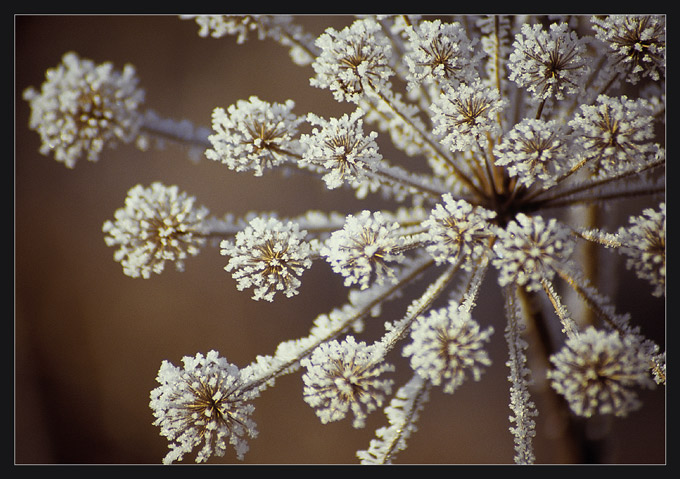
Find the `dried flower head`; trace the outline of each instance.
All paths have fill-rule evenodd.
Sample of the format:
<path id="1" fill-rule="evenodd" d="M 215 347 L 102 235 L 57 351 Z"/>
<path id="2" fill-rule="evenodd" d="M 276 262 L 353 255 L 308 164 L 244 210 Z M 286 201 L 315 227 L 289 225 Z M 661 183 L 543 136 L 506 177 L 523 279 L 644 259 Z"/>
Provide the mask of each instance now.
<path id="1" fill-rule="evenodd" d="M 524 119 L 503 136 L 503 141 L 494 148 L 495 164 L 499 166 L 505 166 L 509 175 L 517 178 L 519 183 L 528 187 L 538 182 L 545 188 L 553 186 L 556 179 L 567 169 L 569 158 L 569 146 L 562 129 L 555 120 L 548 121 L 537 119 Z"/>
<path id="2" fill-rule="evenodd" d="M 602 18 L 596 17 L 592 18 L 594 29 L 597 37 L 610 47 L 611 60 L 616 70 L 626 75 L 626 80 L 635 85 L 642 78 L 648 77 L 654 80 L 658 80 L 665 76 L 666 50 L 666 24 L 664 15 L 609 15 Z"/>
<path id="3" fill-rule="evenodd" d="M 113 221 L 107 220 L 103 225 L 106 245 L 118 248 L 114 255 L 114 259 L 120 262 L 127 276 L 149 278 L 152 273 L 160 274 L 164 269 L 166 261 L 173 262 L 178 270 L 183 270 L 185 259 L 198 254 L 205 241 L 205 222 L 208 212 L 206 208 L 195 204 L 195 198 L 181 192 L 177 186 L 168 187 L 156 181 L 147 188 L 138 185 L 129 190 L 125 202 L 125 207 L 116 210 Z"/>
<path id="4" fill-rule="evenodd" d="M 574 245 L 567 227 L 559 223 L 554 219 L 545 220 L 539 216 L 530 217 L 521 213 L 503 229 L 498 230 L 497 240 L 494 246 L 495 257 L 492 263 L 499 269 L 499 285 L 504 286 L 512 283 L 523 286 L 530 291 L 541 289 L 543 279 L 549 280 L 553 278 L 556 269 L 567 260 L 573 251 Z"/>
<path id="5" fill-rule="evenodd" d="M 212 454 L 224 456 L 228 443 L 234 447 L 240 459 L 248 450 L 247 437 L 254 438 L 257 434 L 251 415 L 254 409 L 250 401 L 258 395 L 255 390 L 246 391 L 243 387 L 244 383 L 241 371 L 215 351 L 211 351 L 205 356 L 199 353 L 194 357 L 183 357 L 184 368 L 176 367 L 167 361 L 163 361 L 158 373 L 157 380 L 161 385 L 150 392 L 150 406 L 156 419 L 154 424 L 160 426 L 161 434 L 171 440 L 170 449 L 163 462 L 170 463 L 180 460 L 197 447 L 201 447 L 196 456 L 196 462 L 205 462 Z"/>
<path id="6" fill-rule="evenodd" d="M 449 83 L 453 85 L 473 83 L 477 78 L 476 66 L 479 58 L 475 51 L 475 42 L 471 41 L 460 23 L 443 23 L 439 20 L 433 21 L 424 21 L 414 26 L 409 26 L 405 31 L 408 36 L 408 49 L 403 59 L 408 68 L 407 85 L 411 90 L 421 84 L 440 84 Z"/>
<path id="7" fill-rule="evenodd" d="M 500 97 L 498 90 L 479 82 L 470 85 L 462 84 L 454 89 L 449 86 L 445 87 L 441 95 L 431 106 L 433 114 L 432 119 L 434 126 L 433 133 L 442 136 L 441 142 L 453 151 L 461 151 L 478 148 L 487 144 L 487 134 L 494 135 L 499 132 L 499 125 L 497 119 L 497 115 L 502 109 L 505 103 Z"/>
<path id="8" fill-rule="evenodd" d="M 322 177 L 329 189 L 337 188 L 346 182 L 353 184 L 359 184 L 365 179 L 367 171 L 374 171 L 378 162 L 383 158 L 378 152 L 378 146 L 376 142 L 377 133 L 372 132 L 368 135 L 363 134 L 363 110 L 357 109 L 350 116 L 346 114 L 339 118 L 333 118 L 325 120 L 311 113 L 307 117 L 310 124 L 321 128 L 313 128 L 311 135 L 301 135 L 300 142 L 304 149 L 301 162 L 322 168 L 325 173 Z"/>
<path id="9" fill-rule="evenodd" d="M 303 393 L 304 399 L 315 411 L 322 423 L 326 423 L 343 419 L 351 411 L 354 415 L 353 426 L 359 428 L 364 426 L 367 415 L 383 405 L 386 396 L 390 394 L 393 381 L 383 377 L 385 372 L 393 371 L 394 367 L 383 360 L 383 352 L 380 347 L 356 341 L 351 335 L 339 342 L 334 340 L 323 344 L 316 348 L 310 357 L 304 359 L 300 365 L 307 369 L 303 376 L 304 388 Z"/>
<path id="10" fill-rule="evenodd" d="M 393 72 L 388 63 L 391 55 L 391 47 L 389 41 L 382 32 L 380 26 L 374 19 L 366 18 L 354 22 L 339 32 L 329 27 L 316 41 L 316 45 L 322 51 L 312 64 L 316 75 L 309 80 L 312 86 L 331 90 L 336 100 L 357 103 L 366 95 L 384 88 Z"/>
<path id="11" fill-rule="evenodd" d="M 510 70 L 509 79 L 532 94 L 534 99 L 542 101 L 552 98 L 559 100 L 563 99 L 566 94 L 576 94 L 581 90 L 582 86 L 581 78 L 588 73 L 589 69 L 585 56 L 586 50 L 586 43 L 565 23 L 552 23 L 547 31 L 539 24 L 530 25 L 526 24 L 522 25 L 521 33 L 516 34 L 513 50 L 509 57 L 508 66 Z"/>
<path id="12" fill-rule="evenodd" d="M 465 380 L 470 375 L 475 381 L 479 380 L 484 369 L 492 363 L 484 347 L 493 332 L 492 326 L 482 330 L 477 322 L 471 318 L 470 313 L 460 309 L 456 301 L 451 301 L 446 307 L 431 311 L 427 316 L 419 317 L 413 325 L 411 333 L 412 342 L 405 346 L 403 352 L 404 356 L 410 357 L 410 364 L 414 371 L 435 385 L 443 385 L 444 392 L 453 393 Z"/>
<path id="13" fill-rule="evenodd" d="M 294 102 L 290 99 L 283 104 L 266 102 L 252 95 L 247 101 L 241 99 L 235 104 L 228 107 L 226 111 L 220 107 L 213 109 L 212 124 L 215 133 L 208 138 L 213 147 L 205 152 L 207 158 L 223 163 L 235 171 L 253 171 L 256 176 L 261 176 L 265 169 L 279 165 L 288 159 L 292 154 L 296 154 L 296 141 L 297 127 L 304 119 L 293 114 Z"/>
<path id="14" fill-rule="evenodd" d="M 494 234 L 495 226 L 491 223 L 496 214 L 479 206 L 475 207 L 464 200 L 454 200 L 451 194 L 446 193 L 442 198 L 443 202 L 439 203 L 433 208 L 429 217 L 423 222 L 423 226 L 427 229 L 426 238 L 428 242 L 427 250 L 438 263 L 449 262 L 453 264 L 463 260 L 463 266 L 470 268 L 472 263 L 480 259 L 485 252 L 489 251 L 492 238 Z"/>
<path id="15" fill-rule="evenodd" d="M 581 147 L 583 156 L 595 176 L 612 176 L 627 170 L 644 166 L 658 151 L 658 146 L 654 142 L 654 120 L 650 103 L 643 99 L 630 99 L 625 96 L 614 98 L 604 95 L 599 95 L 594 105 L 582 105 L 569 124 L 573 129 L 577 145 Z"/>
<path id="16" fill-rule="evenodd" d="M 236 236 L 234 242 L 223 240 L 220 245 L 222 255 L 231 256 L 226 268 L 237 282 L 237 289 L 242 290 L 253 287 L 254 291 L 253 299 L 272 301 L 276 292 L 280 291 L 288 297 L 298 294 L 298 288 L 301 284 L 298 278 L 312 264 L 310 244 L 305 241 L 306 230 L 300 231 L 298 225 L 290 221 L 285 223 L 273 217 L 267 218 L 256 217 L 241 231 Z"/>
<path id="17" fill-rule="evenodd" d="M 86 156 L 89 161 L 97 161 L 104 147 L 113 147 L 117 142 L 128 143 L 136 138 L 141 122 L 141 115 L 138 109 L 144 99 L 144 91 L 137 87 L 138 81 L 134 67 L 126 64 L 122 71 L 116 71 L 111 63 L 96 64 L 90 60 L 81 58 L 73 52 L 64 54 L 61 65 L 47 70 L 46 79 L 39 92 L 33 88 L 26 89 L 22 97 L 30 103 L 31 112 L 29 126 L 40 134 L 42 144 L 39 152 L 46 155 L 52 152 L 56 160 L 62 162 L 69 168 L 73 168 L 79 158 Z"/>
<path id="18" fill-rule="evenodd" d="M 402 255 L 399 250 L 400 242 L 398 237 L 393 232 L 399 227 L 398 223 L 389 223 L 383 215 L 379 212 L 372 213 L 366 210 L 356 216 L 348 215 L 343 229 L 333 233 L 321 251 L 321 255 L 325 257 L 334 271 L 345 277 L 345 285 L 359 284 L 362 289 L 366 289 L 374 277 L 381 284 L 386 277 L 391 277 L 393 273 L 388 263 L 401 261 Z"/>
<path id="19" fill-rule="evenodd" d="M 655 384 L 650 375 L 650 360 L 640 353 L 640 345 L 637 337 L 630 335 L 623 336 L 616 332 L 600 331 L 590 327 L 578 336 L 568 339 L 563 349 L 551 357 L 554 368 L 547 373 L 554 389 L 565 397 L 574 413 L 580 416 L 590 417 L 594 414 L 613 414 L 617 416 L 624 416 L 640 407 L 640 402 L 633 388 L 638 387 L 652 388 Z"/>
<path id="20" fill-rule="evenodd" d="M 626 263 L 627 268 L 634 269 L 639 278 L 647 280 L 654 287 L 653 296 L 665 296 L 666 264 L 666 204 L 661 202 L 658 211 L 650 208 L 644 210 L 642 215 L 631 217 L 629 225 L 619 228 L 618 237 L 622 245 L 619 251 L 629 258 Z"/>

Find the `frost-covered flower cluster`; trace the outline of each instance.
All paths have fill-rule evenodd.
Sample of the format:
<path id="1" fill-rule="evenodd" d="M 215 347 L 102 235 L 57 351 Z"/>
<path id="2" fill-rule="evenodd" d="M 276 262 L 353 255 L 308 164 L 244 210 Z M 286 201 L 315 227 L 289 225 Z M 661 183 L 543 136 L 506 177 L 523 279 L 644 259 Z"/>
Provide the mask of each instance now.
<path id="1" fill-rule="evenodd" d="M 105 146 L 114 146 L 117 142 L 128 143 L 136 138 L 141 122 L 141 108 L 145 93 L 139 88 L 135 68 L 127 64 L 122 71 L 115 70 L 112 63 L 95 64 L 92 60 L 81 59 L 74 51 L 63 55 L 62 64 L 48 70 L 40 91 L 30 87 L 24 93 L 24 99 L 30 102 L 31 110 L 30 127 L 40 134 L 42 142 L 41 153 L 46 154 L 52 152 L 56 160 L 62 162 L 68 167 L 73 168 L 79 158 L 84 156 L 91 161 L 97 161 Z"/>
<path id="2" fill-rule="evenodd" d="M 214 353 L 185 358 L 184 370 L 163 361 L 151 402 L 161 433 L 172 442 L 168 463 L 199 447 L 198 462 L 224 453 L 228 441 L 242 457 L 254 432 L 251 400 L 274 384 L 276 378 L 303 369 L 303 398 L 324 424 L 353 416 L 353 427 L 364 427 L 368 415 L 382 408 L 386 423 L 357 457 L 364 463 L 391 463 L 406 447 L 434 387 L 451 394 L 478 381 L 492 364 L 487 345 L 506 340 L 509 389 L 509 427 L 517 464 L 538 461 L 533 445 L 540 413 L 532 394 L 562 395 L 569 408 L 569 420 L 603 414 L 624 417 L 642 406 L 636 391 L 666 383 L 665 350 L 645 335 L 646 326 L 662 318 L 645 318 L 639 325 L 606 294 L 597 267 L 615 268 L 619 262 L 652 285 L 652 295 L 664 301 L 666 280 L 665 125 L 665 17 L 661 15 L 422 17 L 408 14 L 352 17 L 344 29 L 329 28 L 314 39 L 287 16 L 183 16 L 197 21 L 200 36 L 235 36 L 240 44 L 252 33 L 285 46 L 297 64 L 308 69 L 310 86 L 324 90 L 354 111 L 326 119 L 313 112 L 295 112 L 293 99 L 275 104 L 255 96 L 213 109 L 211 133 L 200 136 L 195 128 L 188 140 L 205 148 L 205 156 L 237 171 L 262 176 L 275 169 L 316 175 L 327 190 L 346 189 L 368 205 L 360 211 L 309 212 L 293 218 L 254 211 L 242 217 L 211 218 L 189 195 L 159 184 L 131 189 L 125 205 L 103 229 L 127 275 L 146 277 L 163 270 L 166 260 L 180 265 L 210 238 L 217 239 L 237 289 L 252 290 L 253 299 L 280 300 L 297 295 L 306 269 L 325 266 L 341 276 L 348 291 L 346 303 L 316 317 L 306 337 L 283 340 L 271 355 L 257 355 L 251 364 L 239 369 Z M 400 317 L 386 319 L 380 337 L 361 340 L 365 324 L 381 315 L 384 305 L 400 298 L 407 303 Z M 505 308 L 496 315 L 477 314 L 477 303 L 488 300 L 483 284 L 494 283 Z M 52 99 L 82 91 L 79 83 L 55 82 L 51 73 L 46 89 Z M 405 381 L 392 361 L 400 353 L 411 368 Z M 33 90 L 25 95 L 40 116 L 46 108 Z M 600 219 L 617 217 L 615 213 L 629 216 L 629 223 L 615 226 Z M 632 211 L 621 209 L 622 200 L 636 198 L 643 206 Z M 376 196 L 395 207 L 373 207 L 370 200 Z M 533 387 L 536 378 L 549 378 L 550 388 Z M 102 149 L 90 144 L 87 152 L 99 154 Z M 150 132 L 159 125 L 144 118 Z"/>

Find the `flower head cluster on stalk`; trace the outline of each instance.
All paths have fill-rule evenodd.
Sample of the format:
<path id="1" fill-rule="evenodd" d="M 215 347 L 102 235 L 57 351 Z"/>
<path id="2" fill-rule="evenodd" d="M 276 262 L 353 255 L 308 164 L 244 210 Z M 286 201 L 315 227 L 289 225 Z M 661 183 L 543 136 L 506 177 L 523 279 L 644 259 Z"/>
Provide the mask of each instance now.
<path id="1" fill-rule="evenodd" d="M 394 209 L 323 213 L 315 210 L 289 219 L 254 212 L 243 218 L 213 218 L 173 187 L 133 188 L 124 208 L 103 229 L 128 275 L 148 277 L 148 271 L 160 272 L 165 261 L 181 261 L 198 251 L 207 236 L 221 238 L 221 252 L 239 291 L 252 288 L 254 300 L 297 295 L 304 270 L 325 261 L 349 289 L 347 303 L 315 318 L 308 336 L 282 342 L 275 351 L 240 370 L 215 354 L 186 359 L 183 371 L 164 361 L 150 402 L 162 434 L 175 443 L 167 461 L 178 460 L 194 447 L 201 447 L 196 460 L 223 454 L 228 441 L 242 457 L 247 437 L 254 437 L 250 402 L 280 376 L 303 368 L 303 398 L 325 424 L 354 414 L 353 426 L 363 427 L 367 414 L 384 407 L 387 423 L 357 456 L 365 463 L 390 463 L 406 446 L 433 387 L 453 394 L 471 378 L 479 381 L 492 362 L 485 348 L 492 338 L 494 318 L 474 315 L 483 282 L 496 280 L 505 308 L 505 339 L 508 349 L 510 427 L 518 463 L 534 462 L 537 407 L 531 396 L 534 374 L 548 375 L 553 393 L 563 396 L 573 415 L 588 417 L 597 414 L 627 415 L 641 406 L 636 390 L 665 383 L 665 353 L 602 292 L 587 266 L 601 260 L 614 262 L 617 255 L 600 256 L 597 246 L 617 250 L 640 279 L 650 282 L 655 296 L 665 297 L 665 138 L 659 134 L 665 124 L 665 16 L 626 15 L 556 18 L 473 16 L 450 19 L 386 15 L 362 16 L 340 31 L 330 27 L 315 40 L 285 16 L 193 16 L 201 36 L 235 35 L 241 44 L 251 32 L 289 48 L 296 63 L 310 67 L 310 86 L 328 91 L 337 102 L 355 104 L 355 111 L 332 119 L 295 111 L 295 102 L 272 103 L 254 96 L 213 110 L 212 133 L 202 139 L 206 157 L 236 171 L 263 175 L 276 168 L 317 174 L 327 189 L 349 188 L 361 200 L 375 193 L 397 204 Z M 426 277 L 434 280 L 411 299 L 401 318 L 386 322 L 383 336 L 371 343 L 354 338 L 383 305 Z M 615 231 L 592 221 L 600 211 L 618 208 L 620 200 L 640 197 L 650 205 Z M 57 88 L 78 89 L 73 82 L 57 82 L 53 72 L 42 100 L 33 89 L 26 96 L 32 105 L 59 117 Z M 388 356 L 395 350 L 410 360 L 411 379 L 401 385 L 385 374 L 395 370 Z M 111 83 L 127 78 L 117 109 L 137 107 L 129 69 L 121 78 L 106 68 Z M 527 357 L 530 350 L 547 351 L 549 371 L 532 371 Z M 86 124 L 74 120 L 69 128 L 72 137 L 87 138 Z M 390 139 L 398 157 L 384 157 L 377 145 Z M 549 339 L 532 337 L 529 329 L 551 331 Z"/>

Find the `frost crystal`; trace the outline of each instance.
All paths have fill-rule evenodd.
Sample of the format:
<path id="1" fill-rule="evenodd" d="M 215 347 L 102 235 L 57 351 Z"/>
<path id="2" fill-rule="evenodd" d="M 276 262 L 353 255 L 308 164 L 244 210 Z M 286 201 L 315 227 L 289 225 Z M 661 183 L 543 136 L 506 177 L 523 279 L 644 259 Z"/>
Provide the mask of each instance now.
<path id="1" fill-rule="evenodd" d="M 391 47 L 380 26 L 375 20 L 368 18 L 355 21 L 351 26 L 339 31 L 329 28 L 317 39 L 316 45 L 322 51 L 312 64 L 316 75 L 310 79 L 310 84 L 316 87 L 331 90 L 336 100 L 357 103 L 366 95 L 384 89 L 393 72 L 388 63 L 391 53 Z"/>
<path id="2" fill-rule="evenodd" d="M 144 91 L 137 88 L 138 81 L 134 67 L 127 65 L 120 71 L 114 70 L 113 65 L 108 62 L 96 65 L 93 61 L 81 58 L 73 52 L 64 54 L 61 65 L 46 71 L 46 80 L 42 85 L 40 92 L 32 88 L 25 90 L 23 96 L 30 104 L 31 110 L 29 126 L 40 134 L 42 143 L 40 151 L 43 155 L 53 152 L 56 160 L 62 162 L 69 168 L 73 168 L 79 158 L 86 156 L 89 161 L 97 161 L 105 146 L 114 146 L 116 142 L 129 143 L 137 136 L 141 121 L 139 108 L 144 99 Z"/>
<path id="3" fill-rule="evenodd" d="M 149 278 L 152 273 L 160 274 L 164 269 L 166 261 L 173 262 L 178 270 L 184 270 L 184 259 L 198 254 L 205 241 L 205 219 L 208 213 L 207 208 L 195 206 L 195 198 L 179 191 L 177 186 L 167 186 L 155 181 L 149 188 L 138 185 L 129 190 L 125 202 L 125 207 L 117 210 L 114 214 L 115 220 L 107 220 L 103 225 L 106 245 L 118 248 L 114 255 L 114 259 L 122 264 L 124 272 L 127 276 Z"/>
<path id="4" fill-rule="evenodd" d="M 322 177 L 329 189 L 337 188 L 346 182 L 358 185 L 366 178 L 366 172 L 375 170 L 377 163 L 383 158 L 378 152 L 378 146 L 375 141 L 377 133 L 372 131 L 368 136 L 363 133 L 363 112 L 359 108 L 350 115 L 343 115 L 340 119 L 333 118 L 325 120 L 311 113 L 307 116 L 309 123 L 320 128 L 314 128 L 311 135 L 301 135 L 300 142 L 304 149 L 303 157 L 301 163 L 321 167 L 326 173 Z"/>
<path id="5" fill-rule="evenodd" d="M 252 220 L 245 229 L 237 233 L 234 242 L 225 240 L 221 242 L 221 255 L 231 256 L 225 270 L 231 272 L 239 290 L 252 287 L 254 291 L 253 299 L 264 299 L 271 302 L 276 292 L 280 291 L 288 297 L 298 294 L 298 288 L 301 284 L 298 278 L 312 263 L 310 256 L 310 245 L 304 240 L 306 231 L 300 231 L 298 225 L 290 221 L 286 223 L 272 217 L 266 219 L 259 217 Z"/>
<path id="6" fill-rule="evenodd" d="M 304 119 L 293 114 L 294 102 L 290 99 L 285 104 L 264 102 L 255 96 L 251 96 L 248 101 L 240 100 L 234 105 L 229 106 L 226 111 L 219 107 L 213 110 L 212 123 L 215 133 L 208 138 L 213 147 L 205 152 L 207 158 L 224 163 L 230 168 L 236 171 L 253 171 L 256 176 L 261 176 L 265 169 L 280 165 L 296 152 L 296 140 L 294 140 L 298 126 Z"/>
<path id="7" fill-rule="evenodd" d="M 469 312 L 460 310 L 457 303 L 452 300 L 447 307 L 431 311 L 428 316 L 418 318 L 413 327 L 411 334 L 412 342 L 404 347 L 403 354 L 410 358 L 411 367 L 420 375 L 435 385 L 442 385 L 445 393 L 453 393 L 465 380 L 470 374 L 476 382 L 480 379 L 484 368 L 490 365 L 491 361 L 484 347 L 493 332 L 493 327 L 482 330 L 477 322 L 471 318 Z"/>
<path id="8" fill-rule="evenodd" d="M 509 57 L 508 66 L 510 70 L 509 79 L 532 94 L 533 98 L 541 101 L 553 98 L 560 100 L 564 98 L 565 94 L 575 94 L 581 90 L 581 77 L 587 74 L 589 70 L 585 58 L 586 45 L 566 23 L 557 24 L 553 23 L 548 31 L 544 30 L 540 24 L 528 25 L 523 25 L 520 33 L 516 34 L 513 50 Z"/>
<path id="9" fill-rule="evenodd" d="M 333 233 L 321 251 L 321 255 L 325 257 L 332 267 L 333 271 L 342 274 L 345 278 L 345 285 L 359 284 L 365 290 L 374 277 L 381 284 L 386 277 L 393 277 L 393 272 L 388 264 L 392 262 L 399 262 L 403 257 L 399 250 L 400 242 L 398 238 L 394 233 L 399 226 L 397 222 L 389 223 L 383 215 L 379 212 L 372 213 L 366 209 L 357 216 L 348 215 L 343 229 Z"/>
<path id="10" fill-rule="evenodd" d="M 386 396 L 390 394 L 393 381 L 382 377 L 385 372 L 393 371 L 393 367 L 383 361 L 383 353 L 379 347 L 367 345 L 363 342 L 357 343 L 351 335 L 340 342 L 332 341 L 323 344 L 316 348 L 311 356 L 300 363 L 307 370 L 303 376 L 304 386 L 304 399 L 315 411 L 323 423 L 341 420 L 351 411 L 354 415 L 353 426 L 359 428 L 365 426 L 366 415 L 382 406 Z"/>
<path id="11" fill-rule="evenodd" d="M 655 384 L 649 375 L 650 361 L 640 353 L 640 346 L 637 338 L 631 335 L 622 336 L 617 332 L 600 331 L 590 327 L 577 337 L 567 340 L 565 347 L 550 358 L 555 368 L 547 373 L 554 389 L 565 397 L 574 413 L 580 416 L 589 417 L 596 413 L 623 416 L 639 408 L 640 402 L 633 388 L 638 387 L 652 388 Z"/>
<path id="12" fill-rule="evenodd" d="M 573 250 L 573 243 L 569 236 L 569 230 L 552 219 L 546 221 L 540 216 L 529 217 L 521 212 L 504 230 L 499 230 L 498 240 L 494 246 L 496 257 L 493 261 L 494 265 L 499 269 L 499 284 L 503 286 L 513 283 L 524 286 L 530 291 L 541 289 L 543 279 L 551 280 L 555 273 L 555 269 L 568 259 Z"/>
<path id="13" fill-rule="evenodd" d="M 480 259 L 484 253 L 488 251 L 491 239 L 494 235 L 495 226 L 491 222 L 497 213 L 479 207 L 475 207 L 463 200 L 454 200 L 450 193 L 443 196 L 443 202 L 436 205 L 428 218 L 423 224 L 427 231 L 426 237 L 429 243 L 426 249 L 438 263 L 447 262 L 454 264 L 462 260 L 465 267 L 470 268 L 472 263 Z"/>
<path id="14" fill-rule="evenodd" d="M 199 353 L 194 357 L 183 357 L 184 368 L 176 367 L 167 361 L 163 361 L 158 373 L 157 381 L 161 384 L 150 393 L 150 406 L 156 419 L 154 424 L 160 426 L 161 434 L 171 440 L 170 451 L 164 459 L 164 463 L 171 463 L 182 459 L 184 455 L 201 446 L 196 456 L 196 462 L 205 462 L 212 454 L 224 456 L 228 443 L 233 446 L 238 456 L 242 458 L 248 449 L 247 437 L 256 437 L 255 422 L 249 417 L 255 408 L 248 402 L 257 396 L 256 390 L 245 391 L 242 387 L 244 383 L 239 368 L 228 362 L 215 351 L 211 351 L 205 356 Z"/>
<path id="15" fill-rule="evenodd" d="M 666 203 L 661 203 L 657 212 L 650 208 L 644 210 L 642 216 L 630 217 L 630 225 L 619 229 L 618 235 L 622 246 L 619 251 L 630 258 L 626 262 L 627 267 L 636 271 L 637 276 L 650 282 L 655 288 L 653 292 L 654 296 L 661 296 L 665 294 L 666 267 Z"/>

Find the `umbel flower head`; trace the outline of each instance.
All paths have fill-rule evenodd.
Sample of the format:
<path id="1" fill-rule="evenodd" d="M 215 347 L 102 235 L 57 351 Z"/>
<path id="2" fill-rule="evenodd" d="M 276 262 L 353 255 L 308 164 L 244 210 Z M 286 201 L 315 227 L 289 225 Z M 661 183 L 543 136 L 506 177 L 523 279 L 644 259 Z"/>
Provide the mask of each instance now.
<path id="1" fill-rule="evenodd" d="M 394 73 L 388 63 L 391 56 L 391 47 L 379 24 L 373 19 L 367 18 L 353 22 L 352 25 L 338 32 L 330 27 L 314 42 L 321 52 L 312 64 L 315 74 L 310 80 L 311 85 L 323 89 L 327 88 L 333 93 L 335 100 L 358 103 L 365 95 L 380 91 L 386 87 L 389 79 Z"/>
<path id="2" fill-rule="evenodd" d="M 503 229 L 499 229 L 496 243 L 494 245 L 495 258 L 493 262 L 499 271 L 499 284 L 503 286 L 513 283 L 523 286 L 531 292 L 542 288 L 542 280 L 552 280 L 556 270 L 571 256 L 574 245 L 569 236 L 569 230 L 554 219 L 546 221 L 540 216 L 531 217 L 521 213 Z"/>
<path id="3" fill-rule="evenodd" d="M 134 67 L 126 64 L 122 71 L 115 70 L 111 63 L 96 64 L 90 60 L 81 58 L 74 52 L 64 54 L 61 65 L 47 70 L 46 79 L 39 92 L 31 87 L 24 91 L 23 96 L 30 104 L 31 112 L 29 126 L 40 134 L 42 143 L 39 151 L 46 155 L 52 152 L 56 160 L 73 169 L 78 159 L 84 156 L 91 161 L 96 161 L 104 148 L 114 146 L 117 142 L 128 143 L 136 138 L 141 122 L 142 116 L 138 109 L 144 99 L 144 91 L 137 87 L 138 81 Z"/>
<path id="4" fill-rule="evenodd" d="M 469 312 L 460 309 L 458 303 L 451 301 L 446 307 L 431 311 L 429 315 L 419 317 L 412 328 L 411 334 L 412 342 L 405 346 L 403 352 L 404 356 L 410 357 L 410 364 L 414 371 L 435 385 L 442 385 L 445 393 L 453 393 L 465 380 L 470 375 L 475 381 L 479 380 L 484 369 L 492 363 L 484 348 L 493 332 L 492 326 L 482 330 L 478 323 L 472 319 Z"/>
<path id="5" fill-rule="evenodd" d="M 427 230 L 425 237 L 428 243 L 427 250 L 438 263 L 447 262 L 454 264 L 462 260 L 463 267 L 470 268 L 473 263 L 481 258 L 489 249 L 495 226 L 491 223 L 496 213 L 478 206 L 474 207 L 465 200 L 454 200 L 451 194 L 446 193 L 442 198 L 443 202 L 437 204 L 423 225 Z"/>
<path id="6" fill-rule="evenodd" d="M 221 243 L 221 254 L 231 257 L 225 269 L 231 272 L 239 290 L 252 287 L 254 291 L 253 299 L 272 301 L 276 292 L 280 291 L 288 297 L 295 296 L 301 283 L 298 277 L 312 264 L 310 245 L 304 240 L 306 231 L 300 231 L 298 225 L 290 221 L 285 223 L 273 217 L 267 218 L 255 217 L 247 227 L 236 235 L 234 243 L 224 239 Z"/>
<path id="7" fill-rule="evenodd" d="M 551 357 L 554 368 L 547 373 L 554 389 L 565 397 L 574 413 L 580 416 L 589 417 L 596 413 L 624 416 L 640 407 L 640 403 L 634 388 L 639 387 L 652 388 L 655 384 L 649 373 L 650 367 L 649 358 L 640 353 L 641 348 L 637 337 L 632 335 L 623 336 L 617 332 L 602 331 L 589 327 L 579 335 L 568 339 L 563 349 Z"/>
<path id="8" fill-rule="evenodd" d="M 257 434 L 255 423 L 250 417 L 254 409 L 250 402 L 257 394 L 255 390 L 247 391 L 243 388 L 244 382 L 241 372 L 238 367 L 228 362 L 215 351 L 211 351 L 206 355 L 198 354 L 194 357 L 187 356 L 182 359 L 184 367 L 180 368 L 167 361 L 163 361 L 158 373 L 157 380 L 160 385 L 150 392 L 150 406 L 156 419 L 154 424 L 160 426 L 161 434 L 171 441 L 170 449 L 163 462 L 168 464 L 182 459 L 184 455 L 201 446 L 196 456 L 196 462 L 204 462 L 213 454 L 223 457 L 229 444 L 233 446 L 239 458 L 242 458 L 249 448 L 247 438 L 254 438 Z"/>
<path id="9" fill-rule="evenodd" d="M 611 60 L 616 70 L 624 74 L 627 81 L 634 84 L 638 83 L 642 78 L 648 77 L 654 80 L 658 80 L 665 76 L 666 52 L 666 30 L 665 17 L 661 15 L 610 15 L 603 17 L 593 17 L 593 28 L 596 33 L 596 37 L 604 42 L 610 48 Z"/>
<path id="10" fill-rule="evenodd" d="M 619 229 L 618 236 L 622 246 L 618 251 L 628 257 L 626 264 L 627 268 L 635 270 L 638 277 L 649 281 L 654 287 L 653 295 L 660 296 L 665 295 L 666 263 L 666 203 L 660 203 L 658 211 L 650 208 L 645 209 L 642 215 L 630 218 L 630 224 Z"/>
<path id="11" fill-rule="evenodd" d="M 322 177 L 329 189 L 337 188 L 347 182 L 351 184 L 358 184 L 365 179 L 367 171 L 374 171 L 378 162 L 382 159 L 375 141 L 378 133 L 372 132 L 368 135 L 363 134 L 363 111 L 357 109 L 350 116 L 346 114 L 337 119 L 325 120 L 311 113 L 307 117 L 309 123 L 320 128 L 313 128 L 311 135 L 301 135 L 300 142 L 304 149 L 301 163 L 319 167 L 326 172 Z"/>
<path id="12" fill-rule="evenodd" d="M 374 278 L 381 284 L 385 278 L 393 276 L 392 270 L 388 263 L 400 261 L 403 257 L 399 250 L 400 242 L 398 237 L 392 233 L 398 228 L 398 223 L 391 223 L 379 212 L 372 213 L 366 210 L 356 216 L 348 215 L 345 224 L 342 229 L 333 233 L 320 252 L 322 256 L 326 257 L 334 272 L 338 273 L 345 277 L 345 285 L 359 284 L 362 289 L 366 289 Z"/>
<path id="13" fill-rule="evenodd" d="M 335 340 L 322 344 L 315 349 L 311 356 L 301 361 L 301 366 L 307 369 L 303 376 L 304 386 L 303 395 L 306 402 L 313 408 L 323 423 L 341 420 L 351 411 L 354 415 L 353 426 L 357 428 L 363 427 L 368 414 L 382 406 L 386 396 L 390 395 L 393 380 L 383 378 L 383 373 L 395 370 L 392 366 L 383 360 L 384 351 L 377 345 L 368 345 L 363 342 L 356 342 L 352 335 L 339 342 Z"/>
<path id="14" fill-rule="evenodd" d="M 212 125 L 215 133 L 208 138 L 213 147 L 205 152 L 207 158 L 221 162 L 236 171 L 253 171 L 256 176 L 261 176 L 265 169 L 279 165 L 288 159 L 292 153 L 296 153 L 296 141 L 297 127 L 304 119 L 293 114 L 294 102 L 290 99 L 283 104 L 266 102 L 253 95 L 246 101 L 241 99 L 235 104 L 228 107 L 226 111 L 220 107 L 214 108 L 212 116 Z"/>
<path id="15" fill-rule="evenodd" d="M 183 270 L 185 259 L 198 254 L 205 241 L 205 219 L 208 214 L 207 208 L 195 205 L 195 198 L 181 192 L 177 186 L 167 186 L 155 181 L 148 189 L 139 184 L 128 191 L 124 207 L 116 210 L 113 221 L 107 220 L 103 226 L 106 245 L 118 248 L 114 254 L 114 259 L 122 264 L 124 272 L 127 276 L 149 278 L 152 273 L 160 274 L 164 269 L 166 262 L 173 262 L 178 270 Z"/>
<path id="16" fill-rule="evenodd" d="M 582 85 L 581 78 L 588 73 L 589 69 L 586 60 L 586 43 L 565 23 L 552 23 L 547 31 L 539 24 L 529 25 L 525 23 L 522 27 L 521 32 L 516 35 L 513 50 L 509 57 L 508 67 L 510 71 L 509 79 L 532 94 L 533 99 L 541 101 L 553 98 L 559 100 L 563 99 L 566 94 L 574 94 L 579 92 Z"/>

